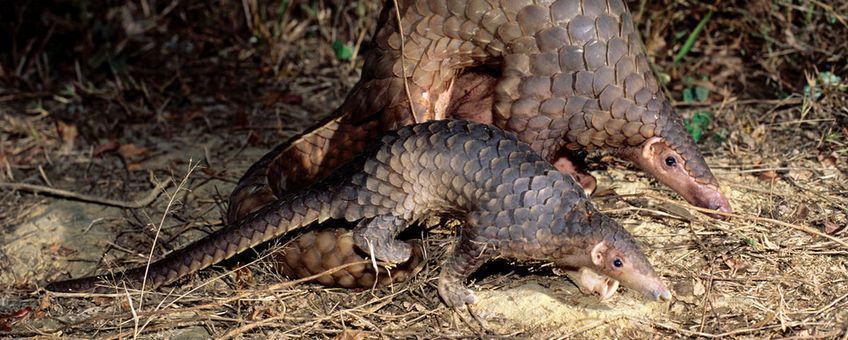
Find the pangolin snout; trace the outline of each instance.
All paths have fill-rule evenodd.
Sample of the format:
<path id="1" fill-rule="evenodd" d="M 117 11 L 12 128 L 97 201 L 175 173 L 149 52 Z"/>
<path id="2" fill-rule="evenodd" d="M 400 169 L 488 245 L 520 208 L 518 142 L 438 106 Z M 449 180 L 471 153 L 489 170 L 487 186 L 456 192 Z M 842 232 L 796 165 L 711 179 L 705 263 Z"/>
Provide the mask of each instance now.
<path id="1" fill-rule="evenodd" d="M 667 288 L 663 287 L 662 289 L 657 290 L 653 292 L 653 300 L 658 301 L 670 301 L 672 297 L 671 293 Z"/>
<path id="2" fill-rule="evenodd" d="M 718 188 L 711 186 L 699 186 L 688 200 L 692 204 L 699 207 L 726 213 L 732 213 L 733 210 L 728 200 Z M 725 216 L 714 214 L 707 214 L 711 217 L 716 218 L 726 218 Z"/>
<path id="3" fill-rule="evenodd" d="M 727 199 L 723 195 L 719 194 L 717 198 L 712 200 L 709 205 L 709 209 L 720 211 L 726 213 L 732 213 L 733 211 Z"/>
<path id="4" fill-rule="evenodd" d="M 670 301 L 672 297 L 672 293 L 664 284 L 660 283 L 656 283 L 653 288 L 645 292 L 646 297 L 655 301 Z"/>

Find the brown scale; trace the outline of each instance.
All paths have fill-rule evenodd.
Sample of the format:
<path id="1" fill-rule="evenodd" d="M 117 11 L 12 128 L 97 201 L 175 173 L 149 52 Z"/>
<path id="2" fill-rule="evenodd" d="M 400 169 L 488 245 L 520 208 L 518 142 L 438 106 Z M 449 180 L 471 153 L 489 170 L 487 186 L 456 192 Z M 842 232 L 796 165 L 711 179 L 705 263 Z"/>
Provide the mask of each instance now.
<path id="1" fill-rule="evenodd" d="M 375 48 L 366 52 L 362 77 L 330 120 L 321 123 L 270 152 L 247 172 L 231 195 L 229 221 L 235 221 L 273 201 L 287 191 L 308 185 L 354 155 L 384 131 L 419 121 L 449 117 L 489 122 L 514 133 L 544 157 L 572 175 L 590 191 L 595 179 L 573 167 L 566 157 L 570 151 L 600 149 L 621 150 L 621 156 L 638 157 L 638 147 L 660 136 L 668 148 L 681 156 L 686 176 L 716 192 L 722 205 L 697 200 L 698 195 L 674 186 L 659 175 L 653 174 L 694 204 L 713 209 L 719 206 L 727 212 L 729 207 L 702 156 L 676 116 L 653 75 L 628 9 L 621 0 L 556 0 L 545 6 L 528 1 L 399 0 L 401 24 L 397 22 L 393 1 L 387 1 L 373 39 Z M 498 76 L 463 69 L 482 65 L 501 68 Z M 360 259 L 357 251 L 347 244 L 336 247 L 336 252 Z M 284 252 L 285 263 L 296 264 L 300 251 Z M 411 106 L 404 85 L 405 80 L 413 101 Z M 405 35 L 402 40 L 397 26 L 402 26 Z M 315 272 L 295 272 L 296 277 Z"/>
<path id="2" fill-rule="evenodd" d="M 281 273 L 290 277 L 306 277 L 333 269 L 340 266 L 362 260 L 361 254 L 341 251 L 336 249 L 354 249 L 354 243 L 352 234 L 349 230 L 342 228 L 332 228 L 325 231 L 308 232 L 289 243 L 282 249 L 273 254 L 272 259 Z M 412 247 L 412 255 L 409 260 L 392 269 L 388 270 L 382 266 L 378 266 L 380 272 L 375 276 L 372 263 L 358 264 L 318 277 L 315 281 L 326 286 L 350 288 L 361 288 L 374 286 L 376 281 L 377 285 L 385 285 L 395 282 L 402 282 L 414 275 L 423 267 L 424 251 L 421 241 L 414 240 L 409 242 Z"/>

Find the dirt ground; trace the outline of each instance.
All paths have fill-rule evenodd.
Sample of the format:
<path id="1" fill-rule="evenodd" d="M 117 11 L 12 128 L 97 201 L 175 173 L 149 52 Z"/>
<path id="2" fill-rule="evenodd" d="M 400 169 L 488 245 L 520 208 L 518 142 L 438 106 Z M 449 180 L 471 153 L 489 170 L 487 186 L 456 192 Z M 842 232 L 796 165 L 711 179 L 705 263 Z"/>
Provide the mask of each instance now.
<path id="1" fill-rule="evenodd" d="M 548 266 L 498 262 L 488 265 L 469 283 L 481 301 L 471 309 L 483 324 L 445 307 L 435 292 L 439 263 L 452 238 L 450 227 L 430 232 L 426 237 L 430 258 L 425 269 L 410 282 L 375 290 L 351 291 L 292 281 L 280 276 L 262 256 L 248 256 L 208 269 L 163 288 L 130 297 L 60 296 L 37 290 L 47 281 L 109 271 L 145 263 L 151 252 L 156 258 L 222 226 L 229 192 L 243 172 L 266 151 L 331 113 L 358 77 L 360 47 L 365 49 L 381 5 L 379 1 L 137 1 L 127 2 L 11 2 L 0 4 L 0 37 L 0 71 L 0 338 L 272 338 L 295 337 L 353 339 L 376 338 L 656 338 L 687 337 L 848 339 L 848 48 L 848 1 L 723 1 L 713 6 L 684 0 L 629 3 L 653 63 L 677 110 L 685 119 L 737 213 L 727 220 L 710 219 L 627 163 L 597 152 L 589 157 L 600 187 L 592 201 L 635 234 L 676 297 L 669 303 L 648 302 L 625 288 L 605 303 L 583 294 Z M 21 183 L 67 191 L 54 194 L 36 193 Z"/>

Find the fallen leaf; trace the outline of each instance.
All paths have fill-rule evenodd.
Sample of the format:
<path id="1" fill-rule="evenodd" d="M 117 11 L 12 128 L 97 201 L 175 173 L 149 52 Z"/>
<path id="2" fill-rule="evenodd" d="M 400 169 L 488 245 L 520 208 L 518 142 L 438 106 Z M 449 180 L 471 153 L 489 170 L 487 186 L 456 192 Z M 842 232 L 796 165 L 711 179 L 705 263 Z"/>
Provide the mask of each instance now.
<path id="1" fill-rule="evenodd" d="M 831 221 L 825 221 L 824 224 L 824 229 L 826 234 L 830 235 L 834 235 L 846 227 L 843 225 L 841 226 Z"/>
<path id="2" fill-rule="evenodd" d="M 693 288 L 693 295 L 696 296 L 702 296 L 706 291 L 705 287 L 701 281 L 696 279 Z"/>
<path id="3" fill-rule="evenodd" d="M 811 171 L 804 169 L 800 169 L 798 170 L 790 170 L 789 173 L 790 178 L 801 181 L 807 181 L 811 179 L 814 175 L 815 174 Z"/>
<path id="4" fill-rule="evenodd" d="M 167 112 L 165 116 L 165 120 L 181 123 L 189 123 L 198 116 L 202 116 L 206 112 L 202 109 L 197 107 L 191 107 L 186 109 L 185 109 L 174 112 Z"/>
<path id="5" fill-rule="evenodd" d="M 797 207 L 797 208 L 792 218 L 797 221 L 801 221 L 805 219 L 806 219 L 809 214 L 809 209 L 806 204 L 802 203 Z"/>
<path id="6" fill-rule="evenodd" d="M 50 296 L 46 294 L 39 299 L 38 309 L 37 310 L 37 315 L 43 316 L 45 310 L 49 307 L 52 300 L 48 297 Z"/>
<path id="7" fill-rule="evenodd" d="M 59 120 L 56 125 L 57 132 L 62 143 L 60 149 L 60 153 L 66 154 L 71 152 L 73 149 L 75 141 L 78 135 L 78 131 L 76 126 L 72 124 L 67 124 Z"/>
<path id="8" fill-rule="evenodd" d="M 32 310 L 30 307 L 25 307 L 8 314 L 0 314 L 0 330 L 8 332 L 12 330 L 11 325 L 15 323 L 19 320 L 29 315 Z"/>
<path id="9" fill-rule="evenodd" d="M 262 101 L 265 106 L 271 106 L 277 103 L 280 103 L 293 105 L 297 105 L 302 103 L 303 99 L 301 96 L 290 91 L 286 91 L 272 90 L 273 91 L 268 91 L 263 94 Z"/>
<path id="10" fill-rule="evenodd" d="M 747 268 L 747 265 L 742 261 L 738 259 L 734 258 L 728 258 L 724 259 L 725 264 L 735 272 L 743 269 Z"/>
<path id="11" fill-rule="evenodd" d="M 820 163 L 823 167 L 835 167 L 837 162 L 837 158 L 833 155 L 826 155 L 818 154 L 818 159 Z"/>
<path id="12" fill-rule="evenodd" d="M 617 160 L 614 156 L 610 155 L 603 155 L 599 161 L 601 163 L 611 163 L 617 161 Z"/>
<path id="13" fill-rule="evenodd" d="M 236 265 L 238 269 L 234 271 L 236 283 L 241 287 L 245 287 L 249 284 L 254 282 L 254 278 L 253 273 L 250 269 L 237 263 Z"/>
<path id="14" fill-rule="evenodd" d="M 761 179 L 762 180 L 773 180 L 778 179 L 779 175 L 776 171 L 772 170 L 769 170 L 757 173 L 757 177 Z"/>
<path id="15" fill-rule="evenodd" d="M 137 162 L 132 162 L 128 164 L 127 165 L 127 170 L 130 171 L 136 171 L 143 170 L 143 167 L 141 163 Z"/>
<path id="16" fill-rule="evenodd" d="M 119 146 L 120 146 L 115 139 L 111 139 L 106 142 L 98 145 L 94 148 L 93 152 L 93 156 L 96 157 L 106 153 L 112 152 L 118 150 Z"/>
<path id="17" fill-rule="evenodd" d="M 255 321 L 265 319 L 274 315 L 272 310 L 268 307 L 263 307 L 265 308 L 258 308 L 254 309 L 254 311 L 249 314 L 248 319 L 248 320 Z"/>
<path id="18" fill-rule="evenodd" d="M 118 148 L 118 152 L 123 158 L 127 159 L 135 157 L 142 156 L 149 154 L 149 150 L 143 147 L 139 147 L 134 144 L 130 143 L 131 144 L 123 144 Z"/>
<path id="19" fill-rule="evenodd" d="M 67 256 L 73 254 L 75 251 L 72 249 L 65 247 L 58 243 L 54 242 L 49 245 L 48 249 L 50 254 L 60 256 Z"/>
<path id="20" fill-rule="evenodd" d="M 186 123 L 190 122 L 196 118 L 205 114 L 205 111 L 200 108 L 194 108 L 189 110 L 184 114 L 180 115 L 180 121 Z"/>

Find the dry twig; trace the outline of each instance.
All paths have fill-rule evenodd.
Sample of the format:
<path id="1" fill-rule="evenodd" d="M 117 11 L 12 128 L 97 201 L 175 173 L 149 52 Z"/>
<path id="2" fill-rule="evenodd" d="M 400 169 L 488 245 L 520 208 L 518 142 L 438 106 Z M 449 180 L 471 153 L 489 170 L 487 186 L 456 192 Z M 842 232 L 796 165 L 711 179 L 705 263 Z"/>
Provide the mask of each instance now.
<path id="1" fill-rule="evenodd" d="M 39 193 L 66 199 L 98 204 L 103 205 L 131 209 L 136 209 L 144 207 L 152 203 L 167 187 L 171 185 L 170 181 L 166 180 L 158 183 L 151 191 L 140 200 L 132 201 L 126 201 L 102 198 L 94 196 L 72 192 L 67 190 L 57 189 L 49 187 L 24 183 L 0 183 L 0 188 L 8 188 L 12 190 L 29 192 L 39 194 Z"/>

